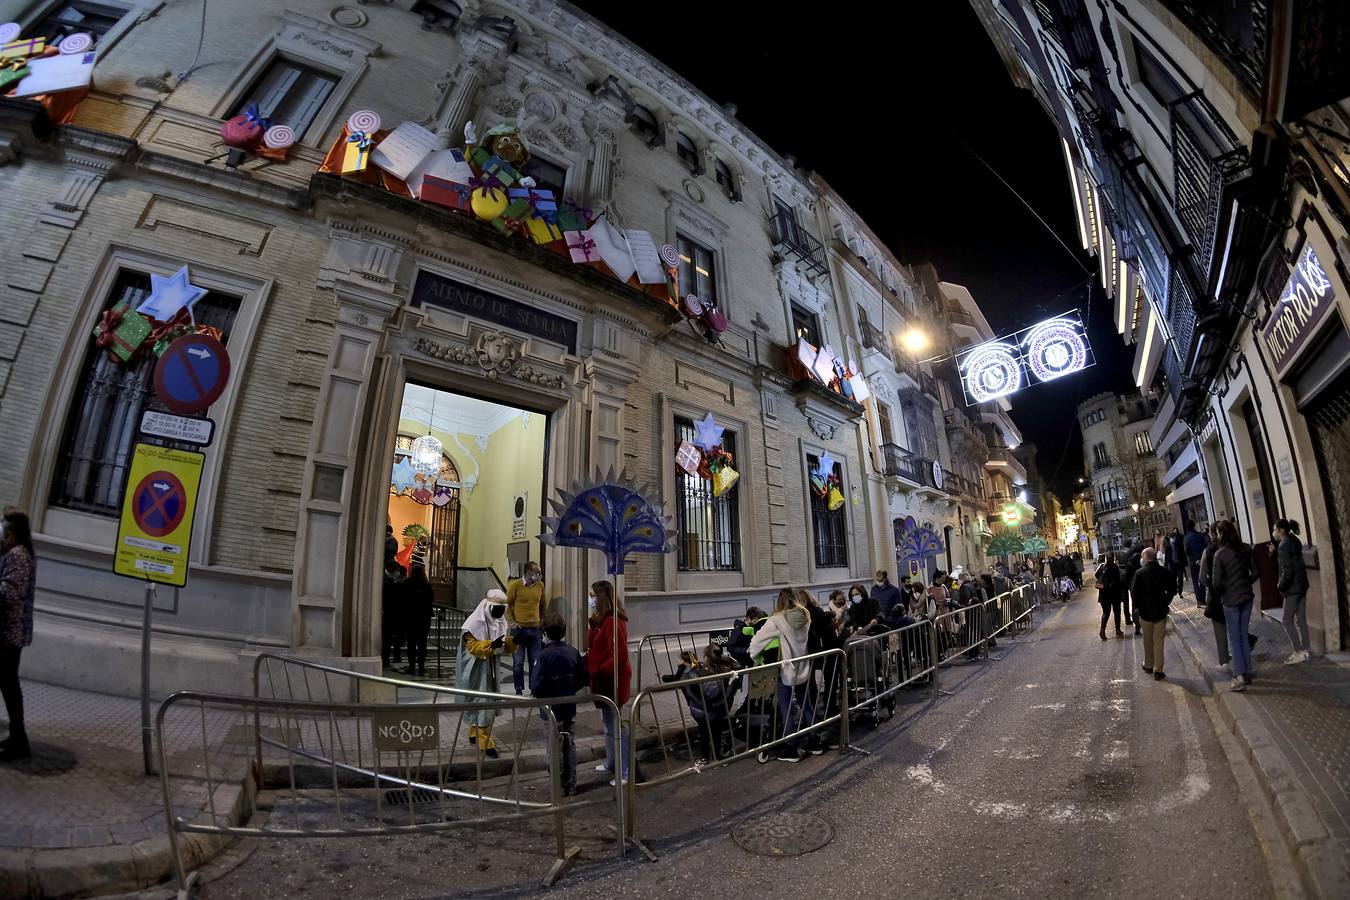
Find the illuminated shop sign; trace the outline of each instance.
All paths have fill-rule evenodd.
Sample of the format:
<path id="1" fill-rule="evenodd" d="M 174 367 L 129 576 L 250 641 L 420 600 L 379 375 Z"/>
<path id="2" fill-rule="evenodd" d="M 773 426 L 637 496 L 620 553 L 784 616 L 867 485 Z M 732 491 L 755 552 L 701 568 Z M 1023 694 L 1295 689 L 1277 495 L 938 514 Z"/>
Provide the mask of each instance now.
<path id="1" fill-rule="evenodd" d="M 1283 374 L 1295 360 L 1298 354 L 1336 305 L 1335 291 L 1321 261 L 1309 242 L 1300 255 L 1284 287 L 1279 300 L 1261 331 L 1262 338 L 1278 373 Z"/>

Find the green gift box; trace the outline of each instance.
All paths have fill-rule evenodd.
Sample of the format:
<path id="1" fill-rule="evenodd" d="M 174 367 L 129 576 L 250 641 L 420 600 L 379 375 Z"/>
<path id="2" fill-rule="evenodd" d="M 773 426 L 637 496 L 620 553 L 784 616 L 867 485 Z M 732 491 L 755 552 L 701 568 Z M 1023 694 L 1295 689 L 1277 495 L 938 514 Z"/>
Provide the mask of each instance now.
<path id="1" fill-rule="evenodd" d="M 124 301 L 103 312 L 94 334 L 97 346 L 108 351 L 112 357 L 122 362 L 128 362 L 136 356 L 149 338 L 154 326 L 150 319 L 131 308 L 130 302 Z"/>

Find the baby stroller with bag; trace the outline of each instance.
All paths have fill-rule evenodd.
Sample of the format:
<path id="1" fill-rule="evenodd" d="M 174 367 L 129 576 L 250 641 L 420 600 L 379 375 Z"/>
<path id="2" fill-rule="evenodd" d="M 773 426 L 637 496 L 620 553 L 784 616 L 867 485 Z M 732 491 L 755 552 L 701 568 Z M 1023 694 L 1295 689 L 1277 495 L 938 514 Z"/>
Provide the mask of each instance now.
<path id="1" fill-rule="evenodd" d="M 1057 599 L 1063 602 L 1067 602 L 1072 596 L 1077 589 L 1073 579 L 1066 575 L 1058 578 L 1056 595 Z"/>

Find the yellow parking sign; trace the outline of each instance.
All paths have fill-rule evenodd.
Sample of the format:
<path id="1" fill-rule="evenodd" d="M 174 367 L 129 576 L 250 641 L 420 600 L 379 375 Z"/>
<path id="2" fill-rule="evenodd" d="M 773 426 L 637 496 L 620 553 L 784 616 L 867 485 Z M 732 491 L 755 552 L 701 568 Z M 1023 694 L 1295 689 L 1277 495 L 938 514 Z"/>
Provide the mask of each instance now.
<path id="1" fill-rule="evenodd" d="M 135 447 L 126 485 L 114 559 L 114 572 L 124 576 L 182 587 L 186 584 L 190 544 L 196 502 L 205 454 L 138 443 Z"/>

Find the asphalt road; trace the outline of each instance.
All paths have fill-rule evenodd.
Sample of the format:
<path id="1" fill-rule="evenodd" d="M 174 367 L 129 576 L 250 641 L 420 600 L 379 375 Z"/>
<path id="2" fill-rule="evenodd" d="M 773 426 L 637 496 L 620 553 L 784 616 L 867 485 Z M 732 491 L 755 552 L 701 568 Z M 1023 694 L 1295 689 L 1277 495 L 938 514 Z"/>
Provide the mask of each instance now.
<path id="1" fill-rule="evenodd" d="M 871 753 L 830 753 L 795 764 L 744 762 L 640 793 L 637 828 L 660 859 L 619 861 L 597 826 L 578 823 L 585 858 L 549 893 L 564 897 L 876 897 L 880 896 L 965 897 L 994 892 L 1015 897 L 1213 898 L 1220 900 L 1292 896 L 1289 876 L 1268 863 L 1252 788 L 1235 775 L 1205 708 L 1203 681 L 1168 637 L 1166 682 L 1141 673 L 1142 640 L 1097 638 L 1098 605 L 1085 593 L 1067 605 L 1043 609 L 1033 632 L 997 649 L 999 661 L 963 662 L 943 672 L 943 687 L 954 693 L 931 702 L 927 691 L 904 692 L 897 717 L 875 730 L 856 730 L 854 742 Z M 203 898 L 271 896 L 515 896 L 534 892 L 549 862 L 538 823 L 532 837 L 506 828 L 439 836 L 277 842 L 249 845 L 208 873 Z M 732 828 L 779 811 L 814 814 L 831 826 L 834 838 L 820 850 L 790 859 L 753 855 L 731 840 Z"/>

